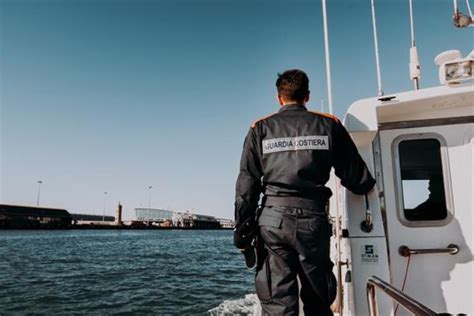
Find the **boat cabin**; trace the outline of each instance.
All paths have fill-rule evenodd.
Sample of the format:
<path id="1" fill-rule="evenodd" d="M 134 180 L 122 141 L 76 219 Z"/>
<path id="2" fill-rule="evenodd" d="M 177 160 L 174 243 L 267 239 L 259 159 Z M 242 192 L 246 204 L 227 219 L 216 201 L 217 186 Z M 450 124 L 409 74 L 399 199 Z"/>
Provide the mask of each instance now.
<path id="1" fill-rule="evenodd" d="M 447 79 L 442 86 L 359 100 L 351 105 L 345 117 L 344 123 L 360 152 L 377 181 L 376 188 L 367 197 L 355 195 L 341 186 L 334 177 L 331 182 L 335 193 L 331 201 L 331 215 L 336 225 L 332 254 L 335 262 L 340 286 L 337 308 L 341 315 L 369 315 L 369 304 L 372 314 L 385 315 L 405 315 L 422 313 L 418 310 L 408 312 L 412 303 L 435 313 L 473 314 L 473 209 L 474 91 L 474 83 L 452 82 Z M 400 307 L 395 297 L 380 289 L 387 285 L 398 294 L 402 293 L 409 302 Z M 473 61 L 469 65 L 471 79 Z M 441 76 L 448 71 L 442 67 Z"/>

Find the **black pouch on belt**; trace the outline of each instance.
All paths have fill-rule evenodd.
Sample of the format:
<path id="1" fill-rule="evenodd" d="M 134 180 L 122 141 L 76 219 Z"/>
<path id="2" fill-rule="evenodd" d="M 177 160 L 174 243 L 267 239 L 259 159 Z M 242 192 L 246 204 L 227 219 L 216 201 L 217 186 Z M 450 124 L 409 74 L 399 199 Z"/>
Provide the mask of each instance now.
<path id="1" fill-rule="evenodd" d="M 251 269 L 255 268 L 257 263 L 256 244 L 256 239 L 258 227 L 256 222 L 254 218 L 248 218 L 235 228 L 234 233 L 234 245 L 239 248 L 244 256 L 247 268 Z"/>
<path id="2" fill-rule="evenodd" d="M 337 281 L 335 276 L 332 270 L 334 264 L 330 261 L 326 277 L 327 277 L 328 293 L 328 300 L 329 304 L 332 304 L 336 298 L 337 294 Z"/>
<path id="3" fill-rule="evenodd" d="M 247 249 L 253 246 L 253 242 L 256 235 L 257 230 L 258 226 L 254 218 L 248 218 L 242 222 L 242 223 L 235 227 L 234 232 L 234 244 L 237 248 L 242 249 Z"/>

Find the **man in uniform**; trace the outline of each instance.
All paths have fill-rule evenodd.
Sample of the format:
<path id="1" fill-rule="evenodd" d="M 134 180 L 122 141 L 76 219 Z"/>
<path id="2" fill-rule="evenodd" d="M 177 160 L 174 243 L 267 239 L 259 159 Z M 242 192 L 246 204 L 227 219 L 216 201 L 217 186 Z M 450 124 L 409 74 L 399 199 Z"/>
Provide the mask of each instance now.
<path id="1" fill-rule="evenodd" d="M 234 244 L 245 253 L 252 253 L 255 236 L 264 246 L 266 257 L 257 264 L 256 289 L 261 303 L 263 315 L 299 315 L 298 278 L 301 286 L 300 294 L 305 315 L 332 315 L 330 308 L 333 298 L 328 288 L 328 276 L 333 266 L 329 258 L 329 249 L 331 232 L 325 208 L 332 193 L 325 185 L 329 178 L 331 168 L 335 168 L 335 173 L 341 180 L 341 184 L 356 194 L 367 194 L 373 187 L 375 182 L 346 130 L 337 118 L 331 115 L 309 111 L 305 106 L 309 99 L 309 79 L 302 70 L 288 70 L 278 76 L 276 83 L 280 110 L 255 122 L 251 127 L 245 140 L 236 187 Z M 263 194 L 259 213 L 257 209 L 261 194 Z"/>

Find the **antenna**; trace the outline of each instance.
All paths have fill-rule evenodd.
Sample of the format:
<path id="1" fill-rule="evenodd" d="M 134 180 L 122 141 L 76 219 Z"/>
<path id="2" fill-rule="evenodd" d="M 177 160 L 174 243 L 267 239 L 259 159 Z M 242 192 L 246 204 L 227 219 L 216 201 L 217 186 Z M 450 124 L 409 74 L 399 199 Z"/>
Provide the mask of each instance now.
<path id="1" fill-rule="evenodd" d="M 419 90 L 419 80 L 421 76 L 421 69 L 418 57 L 417 49 L 415 43 L 414 25 L 413 20 L 413 11 L 412 0 L 409 0 L 410 23 L 411 36 L 410 59 L 409 67 L 410 73 L 410 79 L 413 80 L 415 90 Z"/>
<path id="2" fill-rule="evenodd" d="M 471 22 L 473 18 L 473 16 L 472 11 L 470 5 L 469 0 L 466 0 L 466 4 L 469 14 L 471 18 Z"/>
<path id="3" fill-rule="evenodd" d="M 323 25 L 324 33 L 325 54 L 326 64 L 327 89 L 328 98 L 329 114 L 333 114 L 332 92 L 331 75 L 330 62 L 329 49 L 328 30 L 327 23 L 327 19 L 326 0 L 322 0 Z"/>
<path id="4" fill-rule="evenodd" d="M 378 43 L 377 34 L 376 20 L 375 13 L 375 0 L 371 0 L 372 17 L 373 27 L 374 43 L 376 62 L 377 77 L 378 85 L 378 96 L 383 96 L 384 94 L 382 87 L 381 76 L 380 66 L 379 57 Z"/>

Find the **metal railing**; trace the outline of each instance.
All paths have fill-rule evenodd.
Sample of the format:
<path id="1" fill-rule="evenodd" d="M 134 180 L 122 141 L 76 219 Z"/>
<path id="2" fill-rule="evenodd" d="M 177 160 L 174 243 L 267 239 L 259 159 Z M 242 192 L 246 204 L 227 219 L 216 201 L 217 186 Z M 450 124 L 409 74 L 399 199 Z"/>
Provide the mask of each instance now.
<path id="1" fill-rule="evenodd" d="M 402 292 L 379 278 L 375 276 L 371 276 L 367 282 L 367 299 L 369 312 L 369 316 L 377 316 L 378 312 L 376 296 L 376 288 L 380 289 L 394 301 L 396 302 L 408 311 L 414 315 L 419 316 L 432 316 L 439 315 L 430 309 Z"/>
<path id="2" fill-rule="evenodd" d="M 417 249 L 412 249 L 405 245 L 399 247 L 399 254 L 404 257 L 407 257 L 411 255 L 418 254 L 444 254 L 442 253 L 454 255 L 458 253 L 459 251 L 459 247 L 455 244 L 451 244 L 446 248 L 439 248 Z"/>

